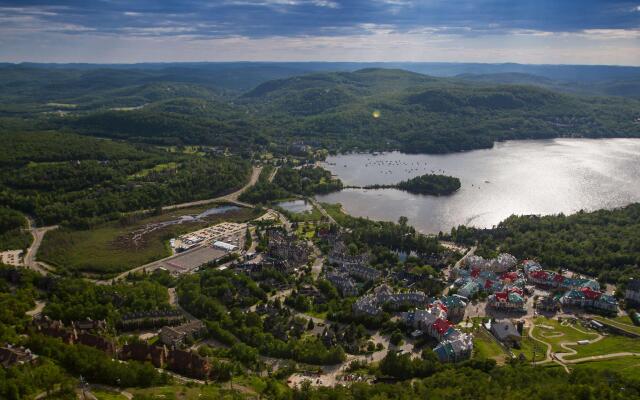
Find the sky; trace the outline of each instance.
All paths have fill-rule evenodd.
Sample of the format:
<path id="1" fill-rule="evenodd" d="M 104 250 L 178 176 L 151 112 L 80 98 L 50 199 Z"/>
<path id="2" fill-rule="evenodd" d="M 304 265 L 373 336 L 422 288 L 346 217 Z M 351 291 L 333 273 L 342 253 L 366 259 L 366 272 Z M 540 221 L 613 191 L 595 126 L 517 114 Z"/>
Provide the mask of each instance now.
<path id="1" fill-rule="evenodd" d="M 80 0 L 61 1 L 31 0 L 10 1 L 0 0 L 0 62 L 73 62 L 106 63 L 203 61 L 389 61 L 512 62 L 542 64 L 587 64 L 640 65 L 640 1 L 592 0 L 252 0 Z"/>

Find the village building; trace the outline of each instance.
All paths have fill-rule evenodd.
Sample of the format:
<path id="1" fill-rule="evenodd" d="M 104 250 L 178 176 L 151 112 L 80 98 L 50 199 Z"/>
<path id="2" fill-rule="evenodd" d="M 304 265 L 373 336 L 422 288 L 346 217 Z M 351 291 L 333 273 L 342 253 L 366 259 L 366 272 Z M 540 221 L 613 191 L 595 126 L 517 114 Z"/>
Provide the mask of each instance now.
<path id="1" fill-rule="evenodd" d="M 67 344 L 72 344 L 76 343 L 78 336 L 74 327 L 66 327 L 62 321 L 58 320 L 53 320 L 46 316 L 41 316 L 33 319 L 33 324 L 35 331 L 44 335 L 58 338 Z"/>
<path id="2" fill-rule="evenodd" d="M 196 353 L 189 351 L 173 349 L 169 351 L 167 363 L 169 369 L 178 373 L 191 377 L 199 379 L 204 379 L 208 378 L 211 371 L 211 363 L 205 358 L 200 356 Z"/>
<path id="3" fill-rule="evenodd" d="M 120 358 L 123 360 L 133 360 L 141 362 L 149 362 L 157 368 L 162 368 L 166 365 L 168 354 L 167 348 L 164 346 L 158 346 L 140 342 L 134 342 L 136 343 L 125 344 L 120 353 Z"/>
<path id="4" fill-rule="evenodd" d="M 354 281 L 349 277 L 343 274 L 335 273 L 328 273 L 325 278 L 336 287 L 336 288 L 343 297 L 348 297 L 357 296 L 358 290 L 356 285 Z"/>
<path id="5" fill-rule="evenodd" d="M 522 341 L 522 337 L 515 324 L 512 321 L 504 319 L 506 320 L 497 320 L 492 322 L 490 331 L 499 341 L 510 347 L 513 347 Z"/>
<path id="6" fill-rule="evenodd" d="M 625 291 L 625 300 L 630 304 L 636 305 L 640 305 L 640 279 L 632 279 L 627 283 Z"/>
<path id="7" fill-rule="evenodd" d="M 207 331 L 205 326 L 201 321 L 197 320 L 173 327 L 169 326 L 163 327 L 160 332 L 160 341 L 162 343 L 170 348 L 178 348 L 184 345 L 187 340 L 194 340 L 202 335 Z"/>
<path id="8" fill-rule="evenodd" d="M 0 348 L 0 365 L 5 368 L 8 368 L 20 365 L 29 364 L 34 364 L 37 360 L 38 356 L 32 353 L 29 349 L 22 347 L 18 347 L 8 344 L 5 346 Z"/>
<path id="9" fill-rule="evenodd" d="M 500 292 L 495 293 L 488 297 L 488 306 L 497 309 L 524 312 L 526 308 L 526 302 L 523 296 L 523 290 L 516 288 L 510 288 Z"/>
<path id="10" fill-rule="evenodd" d="M 441 362 L 459 362 L 470 358 L 473 350 L 473 336 L 470 334 L 461 333 L 455 337 L 441 341 L 433 350 L 436 355 Z"/>
<path id="11" fill-rule="evenodd" d="M 146 329 L 169 325 L 176 325 L 185 321 L 185 316 L 179 310 L 172 309 L 168 310 L 157 310 L 141 312 L 130 313 L 123 316 L 117 325 L 119 329 L 124 330 Z"/>
<path id="12" fill-rule="evenodd" d="M 86 332 L 81 332 L 83 333 L 78 334 L 77 343 L 96 348 L 106 353 L 111 356 L 115 355 L 117 351 L 115 341 L 107 338 Z"/>
<path id="13" fill-rule="evenodd" d="M 302 266 L 308 262 L 310 254 L 310 250 L 306 243 L 297 239 L 294 235 L 288 235 L 279 230 L 272 229 L 268 231 L 268 252 L 269 256 L 279 259 L 286 263 L 289 267 L 294 268 Z"/>
<path id="14" fill-rule="evenodd" d="M 618 307 L 618 303 L 615 297 L 606 294 L 602 292 L 593 290 L 588 287 L 585 287 L 581 289 L 573 289 L 568 291 L 562 296 L 560 300 L 563 305 L 574 306 L 585 308 L 590 308 L 608 312 L 617 313 Z"/>

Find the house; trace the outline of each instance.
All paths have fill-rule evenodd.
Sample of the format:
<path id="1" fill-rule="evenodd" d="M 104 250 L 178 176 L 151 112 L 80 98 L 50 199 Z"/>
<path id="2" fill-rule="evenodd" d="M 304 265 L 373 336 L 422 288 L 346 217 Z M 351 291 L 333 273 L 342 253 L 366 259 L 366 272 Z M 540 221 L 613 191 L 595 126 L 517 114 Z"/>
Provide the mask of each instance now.
<path id="1" fill-rule="evenodd" d="M 73 321 L 71 325 L 73 326 L 78 333 L 89 332 L 102 332 L 107 330 L 107 324 L 105 320 L 92 320 L 91 318 L 87 318 L 79 321 Z"/>
<path id="2" fill-rule="evenodd" d="M 492 294 L 488 299 L 488 305 L 493 308 L 498 309 L 516 311 L 525 311 L 526 303 L 521 290 L 515 288 L 511 288 L 503 291 Z"/>
<path id="3" fill-rule="evenodd" d="M 617 312 L 618 306 L 617 300 L 613 296 L 605 294 L 599 291 L 595 291 L 588 287 L 585 287 L 581 289 L 573 289 L 568 291 L 562 296 L 560 300 L 563 305 L 574 306 L 585 308 L 592 308 L 609 312 Z"/>
<path id="4" fill-rule="evenodd" d="M 497 320 L 492 323 L 490 331 L 499 341 L 511 347 L 518 343 L 522 340 L 522 337 L 516 326 L 512 321 L 508 320 Z"/>
<path id="5" fill-rule="evenodd" d="M 555 312 L 559 310 L 560 308 L 560 300 L 558 296 L 553 296 L 549 295 L 551 296 L 546 296 L 541 299 L 537 304 L 537 308 L 538 308 L 545 311 L 551 312 Z"/>
<path id="6" fill-rule="evenodd" d="M 180 350 L 174 349 L 169 352 L 168 359 L 168 368 L 178 373 L 191 377 L 199 379 L 207 379 L 211 371 L 211 364 L 207 359 L 189 351 Z"/>
<path id="7" fill-rule="evenodd" d="M 382 276 L 382 272 L 374 268 L 370 267 L 360 264 L 344 264 L 343 269 L 351 276 L 367 282 L 374 281 L 378 279 Z"/>
<path id="8" fill-rule="evenodd" d="M 629 304 L 640 305 L 640 279 L 632 279 L 627 283 L 625 291 L 625 299 Z"/>
<path id="9" fill-rule="evenodd" d="M 441 362 L 458 362 L 470 358 L 473 348 L 473 336 L 470 334 L 459 334 L 457 337 L 440 342 L 433 350 L 436 355 Z"/>
<path id="10" fill-rule="evenodd" d="M 78 339 L 77 343 L 96 348 L 106 353 L 111 356 L 115 355 L 117 350 L 115 342 L 112 340 L 104 337 L 89 333 L 83 332 L 78 335 Z"/>
<path id="11" fill-rule="evenodd" d="M 357 287 L 352 279 L 342 274 L 336 273 L 330 273 L 326 275 L 326 279 L 334 285 L 343 297 L 350 297 L 355 296 L 359 293 Z"/>
<path id="12" fill-rule="evenodd" d="M 168 354 L 167 348 L 164 346 L 160 346 L 150 345 L 146 343 L 136 342 L 137 343 L 125 344 L 120 353 L 120 358 L 123 360 L 133 360 L 141 362 L 149 362 L 157 368 L 162 368 L 166 365 Z"/>
<path id="13" fill-rule="evenodd" d="M 477 282 L 473 281 L 470 281 L 465 284 L 458 290 L 458 294 L 466 298 L 470 298 L 474 295 L 480 291 L 480 286 Z"/>
<path id="14" fill-rule="evenodd" d="M 146 329 L 159 327 L 167 325 L 176 325 L 185 321 L 185 316 L 178 310 L 173 309 L 171 310 L 157 310 L 131 313 L 124 315 L 117 325 L 119 329 L 124 330 Z"/>
<path id="15" fill-rule="evenodd" d="M 35 331 L 44 335 L 59 338 L 66 344 L 74 344 L 77 340 L 78 337 L 75 328 L 71 327 L 67 328 L 61 320 L 51 320 L 48 316 L 40 317 L 33 320 Z"/>
<path id="16" fill-rule="evenodd" d="M 30 350 L 23 347 L 15 347 L 9 344 L 5 346 L 0 348 L 0 365 L 5 368 L 9 368 L 17 365 L 32 364 L 36 362 L 38 357 L 37 355 L 33 354 Z"/>
<path id="17" fill-rule="evenodd" d="M 202 335 L 206 332 L 206 327 L 201 321 L 197 320 L 173 327 L 167 325 L 161 329 L 160 336 L 160 341 L 162 343 L 170 348 L 178 348 L 185 344 L 185 340 L 192 340 Z"/>
<path id="18" fill-rule="evenodd" d="M 299 240 L 293 235 L 288 235 L 279 230 L 272 229 L 268 231 L 268 254 L 272 257 L 285 261 L 292 267 L 298 267 L 307 263 L 310 255 L 310 251 L 308 247 L 304 242 Z"/>
<path id="19" fill-rule="evenodd" d="M 468 299 L 460 295 L 456 294 L 451 296 L 443 296 L 440 300 L 444 305 L 447 309 L 447 313 L 449 320 L 454 321 L 461 321 L 464 317 L 465 310 L 468 303 Z"/>

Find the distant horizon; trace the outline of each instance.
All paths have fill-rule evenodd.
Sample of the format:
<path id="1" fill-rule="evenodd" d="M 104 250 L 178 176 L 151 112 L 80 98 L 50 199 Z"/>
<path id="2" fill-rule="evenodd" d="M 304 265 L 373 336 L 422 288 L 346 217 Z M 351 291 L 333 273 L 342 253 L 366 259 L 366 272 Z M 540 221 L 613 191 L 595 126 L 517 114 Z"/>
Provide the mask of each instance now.
<path id="1" fill-rule="evenodd" d="M 412 61 L 390 60 L 386 61 L 328 60 L 321 61 L 309 60 L 223 60 L 219 61 L 211 60 L 175 61 L 142 61 L 120 62 L 96 62 L 74 61 L 70 62 L 58 61 L 6 61 L 0 60 L 0 64 L 10 64 L 17 65 L 26 64 L 59 65 L 117 65 L 174 64 L 239 64 L 243 63 L 250 64 L 462 64 L 493 65 L 515 65 L 538 66 L 591 66 L 633 68 L 640 68 L 640 63 L 636 64 L 625 64 L 571 63 L 530 63 L 510 61 L 497 61 L 493 62 L 489 61 L 484 62 L 476 61 Z"/>
<path id="2" fill-rule="evenodd" d="M 602 65 L 640 66 L 640 3 L 636 0 L 540 0 L 536 1 L 456 0 L 196 0 L 181 2 L 158 0 L 81 2 L 68 0 L 0 0 L 0 62 L 81 63 L 104 63 L 185 62 L 230 62 L 238 60 L 284 62 L 355 62 L 417 62 L 514 63 L 542 65 Z"/>

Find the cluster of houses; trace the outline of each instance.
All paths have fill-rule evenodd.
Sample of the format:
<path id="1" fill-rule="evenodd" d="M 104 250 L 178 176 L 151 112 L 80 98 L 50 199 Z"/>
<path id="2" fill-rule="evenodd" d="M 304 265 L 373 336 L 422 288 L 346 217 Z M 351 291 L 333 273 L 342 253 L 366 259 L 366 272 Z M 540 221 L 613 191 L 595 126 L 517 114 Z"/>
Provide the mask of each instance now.
<path id="1" fill-rule="evenodd" d="M 524 273 L 514 270 L 517 264 L 516 258 L 509 254 L 503 253 L 493 259 L 487 260 L 479 256 L 470 256 L 463 260 L 461 267 L 453 270 L 452 274 L 455 279 L 454 284 L 458 289 L 457 293 L 468 299 L 481 292 L 492 294 L 489 298 L 489 305 L 503 309 L 524 309 L 524 294 L 523 289 L 526 282 Z"/>
<path id="2" fill-rule="evenodd" d="M 171 309 L 165 310 L 156 310 L 130 313 L 123 315 L 117 325 L 119 330 L 123 331 L 145 329 L 160 327 L 167 325 L 176 325 L 185 321 L 185 317 L 179 310 Z"/>
<path id="3" fill-rule="evenodd" d="M 392 309 L 396 309 L 402 306 L 419 307 L 423 307 L 427 305 L 429 301 L 429 297 L 423 292 L 419 291 L 399 293 L 395 292 L 386 284 L 382 284 L 374 289 L 372 293 L 361 297 L 352 305 L 352 310 L 354 314 L 359 315 L 376 316 L 382 313 L 384 305 Z"/>
<path id="4" fill-rule="evenodd" d="M 268 231 L 268 253 L 270 257 L 273 257 L 285 263 L 292 268 L 300 267 L 308 262 L 310 254 L 310 250 L 306 243 L 297 239 L 295 235 L 288 234 L 278 229 L 272 229 Z"/>
<path id="5" fill-rule="evenodd" d="M 457 330 L 449 319 L 451 315 L 457 319 L 461 319 L 468 300 L 458 295 L 452 296 L 446 296 L 440 299 L 430 302 L 427 306 L 422 309 L 417 309 L 407 312 L 401 314 L 402 321 L 416 330 L 411 335 L 415 337 L 425 334 L 430 336 L 439 342 L 437 346 L 433 349 L 441 362 L 455 362 L 470 358 L 473 348 L 473 335 Z"/>
<path id="6" fill-rule="evenodd" d="M 326 273 L 326 279 L 334 285 L 344 297 L 356 296 L 358 293 L 358 287 L 353 278 L 365 282 L 370 282 L 378 280 L 382 277 L 382 272 L 374 268 L 362 264 L 350 263 L 344 263 L 334 269 L 336 270 Z"/>
<path id="7" fill-rule="evenodd" d="M 39 316 L 33 320 L 33 327 L 35 331 L 44 335 L 58 338 L 67 344 L 82 344 L 88 346 L 97 348 L 112 356 L 116 354 L 116 342 L 103 336 L 107 328 L 106 320 L 94 320 L 88 319 L 81 321 L 74 321 L 68 327 L 61 320 L 53 320 L 45 316 Z"/>
<path id="8" fill-rule="evenodd" d="M 195 378 L 207 378 L 211 370 L 211 366 L 207 359 L 186 350 L 179 349 L 190 339 L 194 339 L 206 331 L 204 324 L 199 321 L 193 321 L 174 327 L 166 326 L 162 328 L 160 335 L 161 346 L 153 345 L 142 342 L 126 343 L 122 348 L 118 348 L 114 340 L 105 336 L 108 324 L 103 320 L 95 321 L 90 319 L 72 322 L 68 327 L 61 321 L 51 319 L 45 316 L 39 316 L 33 320 L 33 329 L 37 332 L 44 335 L 58 338 L 67 344 L 81 344 L 99 349 L 111 356 L 124 360 L 147 361 L 159 368 L 166 367 L 171 370 Z M 20 352 L 14 348 L 5 356 L 24 359 L 25 351 Z M 0 350 L 0 359 L 2 359 L 4 353 Z"/>
<path id="9" fill-rule="evenodd" d="M 617 299 L 613 296 L 600 291 L 600 285 L 596 280 L 584 278 L 571 278 L 555 272 L 544 270 L 540 264 L 532 260 L 528 260 L 523 262 L 524 271 L 528 281 L 533 284 L 558 292 L 563 292 L 561 296 L 553 297 L 563 305 L 585 308 L 590 308 L 613 313 L 617 312 L 618 306 Z M 546 299 L 547 307 L 553 307 L 552 300 Z"/>
<path id="10" fill-rule="evenodd" d="M 34 354 L 28 349 L 23 347 L 15 346 L 8 344 L 5 346 L 0 348 L 0 367 L 8 368 L 20 365 L 33 364 L 37 362 L 38 356 Z"/>

